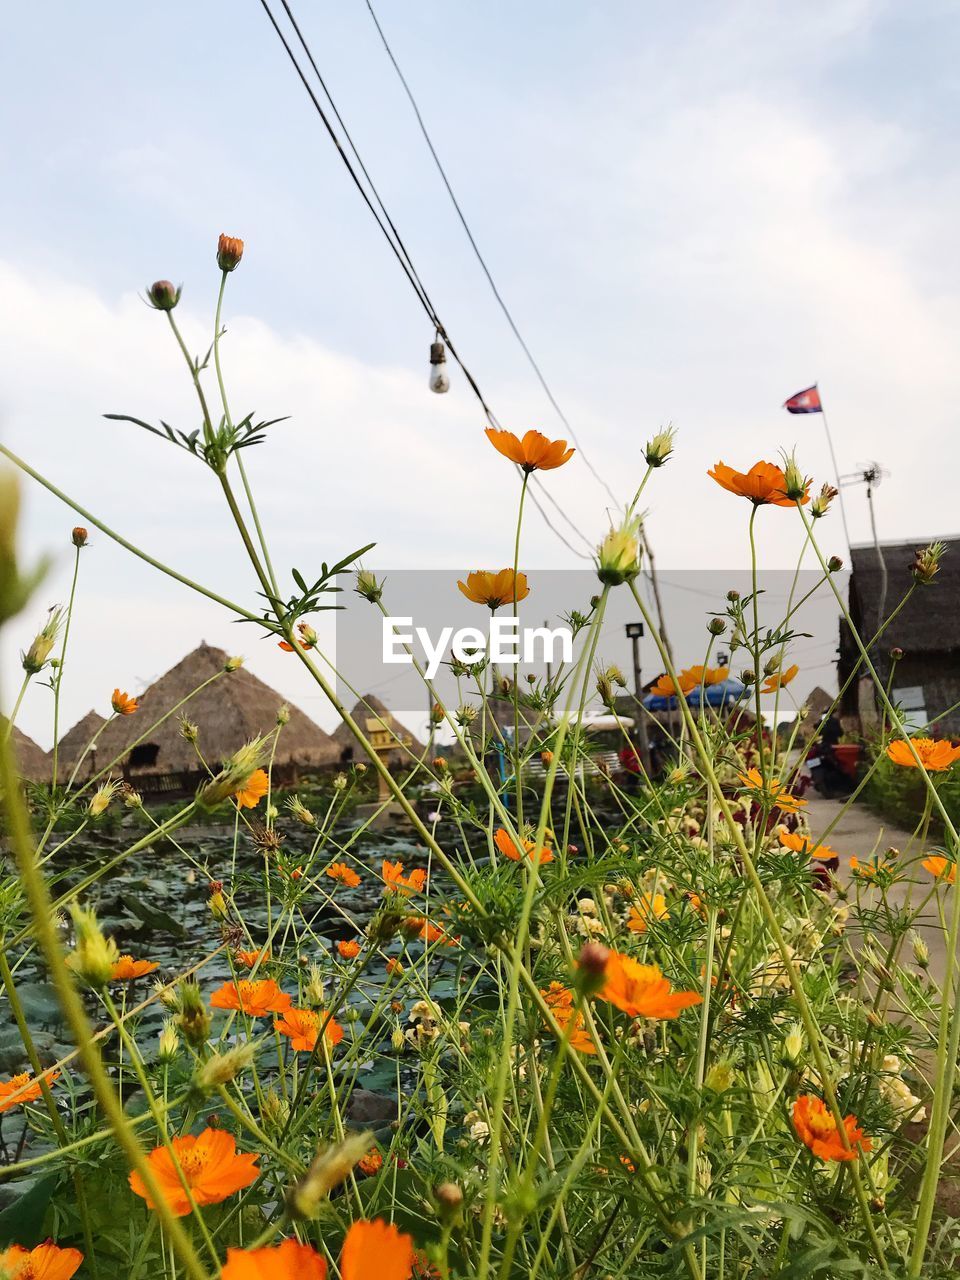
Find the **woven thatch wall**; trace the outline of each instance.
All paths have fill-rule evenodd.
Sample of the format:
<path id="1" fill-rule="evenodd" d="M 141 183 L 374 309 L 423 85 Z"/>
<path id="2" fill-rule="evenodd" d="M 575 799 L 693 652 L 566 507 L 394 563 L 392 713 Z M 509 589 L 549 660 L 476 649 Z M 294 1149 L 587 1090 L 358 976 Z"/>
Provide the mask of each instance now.
<path id="1" fill-rule="evenodd" d="M 162 773 L 191 771 L 199 766 L 194 748 L 179 732 L 181 715 L 199 726 L 199 747 L 209 766 L 216 767 L 247 740 L 274 730 L 278 708 L 285 702 L 281 695 L 243 668 L 224 674 L 226 652 L 203 643 L 140 695 L 140 707 L 136 714 L 113 718 L 98 739 L 98 767 L 120 756 L 127 772 Z M 329 735 L 299 709 L 289 704 L 290 720 L 280 733 L 275 763 L 317 766 L 336 762 L 340 751 Z M 131 764 L 128 751 L 142 739 L 142 745 L 152 744 L 158 748 L 154 760 Z M 185 697 L 189 699 L 181 709 L 168 715 Z M 163 715 L 169 716 L 156 728 L 150 727 Z M 198 685 L 213 680 L 197 693 Z"/>
<path id="2" fill-rule="evenodd" d="M 66 781 L 72 773 L 79 756 L 86 748 L 97 732 L 106 722 L 103 716 L 91 709 L 69 730 L 60 739 L 58 754 L 58 765 L 59 781 Z M 95 771 L 93 758 L 88 755 L 82 763 L 77 775 L 78 781 L 83 780 Z M 52 751 L 48 756 L 52 770 Z"/>
<path id="3" fill-rule="evenodd" d="M 12 743 L 16 754 L 18 770 L 25 780 L 40 782 L 50 780 L 50 765 L 47 754 L 41 747 L 14 725 L 12 731 Z M 8 725 L 8 721 L 0 717 L 0 733 L 6 734 Z"/>

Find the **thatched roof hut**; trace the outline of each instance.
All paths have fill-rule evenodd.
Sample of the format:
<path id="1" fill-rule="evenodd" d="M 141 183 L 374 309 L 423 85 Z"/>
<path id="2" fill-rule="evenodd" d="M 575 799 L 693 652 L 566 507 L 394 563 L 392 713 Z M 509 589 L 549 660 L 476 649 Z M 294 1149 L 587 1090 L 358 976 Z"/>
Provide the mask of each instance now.
<path id="1" fill-rule="evenodd" d="M 388 764 L 399 764 L 421 758 L 426 749 L 389 710 L 385 704 L 373 694 L 366 694 L 357 701 L 350 715 L 363 731 L 367 731 L 367 721 L 374 718 L 382 720 L 397 740 L 398 744 L 396 752 L 389 753 L 386 757 Z M 337 744 L 341 763 L 347 763 L 355 759 L 361 759 L 363 754 L 346 723 L 342 722 L 333 733 L 333 740 Z"/>
<path id="2" fill-rule="evenodd" d="M 91 709 L 69 730 L 60 739 L 58 750 L 58 782 L 66 781 L 72 773 L 78 761 L 98 731 L 106 722 L 103 716 Z M 78 772 L 78 779 L 84 779 L 95 771 L 96 755 L 91 753 L 84 760 Z M 49 756 L 52 770 L 52 751 Z"/>
<path id="3" fill-rule="evenodd" d="M 29 781 L 40 782 L 50 780 L 50 765 L 47 753 L 15 725 L 12 728 L 11 740 L 16 757 L 17 767 L 21 777 Z M 7 734 L 9 722 L 0 716 L 0 734 Z"/>
<path id="4" fill-rule="evenodd" d="M 275 729 L 278 709 L 286 703 L 282 696 L 242 667 L 226 672 L 227 653 L 202 643 L 139 696 L 140 707 L 134 715 L 113 717 L 98 740 L 98 763 L 101 768 L 112 759 L 120 759 L 125 775 L 137 778 L 150 775 L 194 772 L 199 766 L 193 744 L 182 736 L 180 723 L 183 716 L 199 727 L 198 745 L 207 764 L 214 768 L 250 739 Z M 335 763 L 340 751 L 330 736 L 298 708 L 288 704 L 289 720 L 280 732 L 274 762 L 279 766 L 315 767 Z"/>

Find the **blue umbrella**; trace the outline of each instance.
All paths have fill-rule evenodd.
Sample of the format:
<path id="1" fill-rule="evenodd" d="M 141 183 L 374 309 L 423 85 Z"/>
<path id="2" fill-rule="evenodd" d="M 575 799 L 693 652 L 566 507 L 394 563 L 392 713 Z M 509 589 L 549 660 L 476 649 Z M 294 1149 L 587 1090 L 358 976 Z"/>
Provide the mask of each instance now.
<path id="1" fill-rule="evenodd" d="M 746 686 L 740 681 L 734 678 L 729 678 L 722 682 L 706 687 L 704 695 L 708 706 L 721 707 L 741 700 L 746 692 Z M 679 703 L 675 696 L 667 697 L 650 693 L 643 700 L 643 707 L 651 711 L 660 711 L 675 710 Z M 686 700 L 689 705 L 696 707 L 700 705 L 702 687 L 698 686 L 687 695 Z"/>
<path id="2" fill-rule="evenodd" d="M 707 704 L 712 707 L 723 707 L 729 703 L 738 702 L 743 698 L 747 691 L 747 687 L 739 680 L 729 677 L 720 683 L 707 686 L 704 691 L 704 698 Z M 701 701 L 701 687 L 697 686 L 687 697 L 688 704 L 695 707 L 699 706 Z"/>

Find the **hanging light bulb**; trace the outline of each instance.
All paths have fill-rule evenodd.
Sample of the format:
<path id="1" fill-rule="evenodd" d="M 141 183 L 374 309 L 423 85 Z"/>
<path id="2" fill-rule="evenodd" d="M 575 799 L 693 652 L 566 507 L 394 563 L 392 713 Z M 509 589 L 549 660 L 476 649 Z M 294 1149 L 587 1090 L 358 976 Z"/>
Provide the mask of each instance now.
<path id="1" fill-rule="evenodd" d="M 450 390 L 450 380 L 446 363 L 444 342 L 438 340 L 432 343 L 430 349 L 430 368 L 429 386 L 430 390 L 437 394 L 444 394 Z"/>

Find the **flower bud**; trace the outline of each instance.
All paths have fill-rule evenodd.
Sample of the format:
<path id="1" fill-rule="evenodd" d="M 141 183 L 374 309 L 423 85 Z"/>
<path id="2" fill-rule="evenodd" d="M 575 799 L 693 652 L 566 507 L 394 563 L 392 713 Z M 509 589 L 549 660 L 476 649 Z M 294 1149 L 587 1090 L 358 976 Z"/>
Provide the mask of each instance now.
<path id="1" fill-rule="evenodd" d="M 303 825 L 310 827 L 314 826 L 316 821 L 315 816 L 309 809 L 305 807 L 298 796 L 295 795 L 287 799 L 287 807 L 295 819 Z"/>
<path id="2" fill-rule="evenodd" d="M 645 459 L 649 466 L 656 468 L 661 467 L 666 462 L 673 452 L 673 443 L 676 432 L 674 426 L 669 426 L 656 434 L 645 446 Z"/>
<path id="3" fill-rule="evenodd" d="M 101 930 L 95 914 L 92 910 L 72 904 L 70 909 L 76 936 L 76 946 L 68 959 L 69 967 L 93 987 L 99 989 L 105 987 L 111 979 L 113 967 L 119 957 L 117 945 L 113 940 L 105 937 Z"/>
<path id="4" fill-rule="evenodd" d="M 929 949 L 924 939 L 917 933 L 913 931 L 910 936 L 911 945 L 914 959 L 918 966 L 925 970 L 929 967 L 930 955 Z"/>
<path id="5" fill-rule="evenodd" d="M 226 900 L 222 892 L 218 890 L 210 894 L 208 901 L 208 906 L 210 911 L 214 918 L 223 920 L 227 918 L 229 913 Z"/>
<path id="6" fill-rule="evenodd" d="M 383 582 L 378 582 L 375 576 L 368 570 L 358 569 L 356 576 L 356 582 L 355 591 L 371 603 L 378 603 L 382 596 Z"/>
<path id="7" fill-rule="evenodd" d="M 193 1087 L 200 1095 L 205 1095 L 229 1083 L 249 1067 L 253 1061 L 257 1050 L 257 1042 L 246 1041 L 222 1053 L 214 1053 L 202 1064 L 193 1081 Z"/>
<path id="8" fill-rule="evenodd" d="M 224 664 L 224 671 L 231 674 L 243 666 L 244 660 L 243 656 L 229 656 Z"/>
<path id="9" fill-rule="evenodd" d="M 284 1129 L 288 1122 L 290 1115 L 290 1103 L 280 1096 L 275 1089 L 271 1089 L 264 1097 L 261 1107 L 261 1116 L 267 1128 L 277 1131 Z"/>
<path id="10" fill-rule="evenodd" d="M 304 998 L 307 1004 L 313 1006 L 321 1006 L 325 1003 L 324 980 L 322 970 L 314 963 L 310 970 L 309 978 L 304 991 Z"/>
<path id="11" fill-rule="evenodd" d="M 163 1063 L 171 1062 L 178 1054 L 180 1041 L 174 1021 L 168 1019 L 164 1023 L 159 1039 L 158 1058 Z"/>
<path id="12" fill-rule="evenodd" d="M 172 311 L 180 300 L 180 295 L 183 291 L 183 286 L 171 284 L 170 280 L 156 280 L 147 291 L 147 300 L 156 311 Z"/>
<path id="13" fill-rule="evenodd" d="M 784 1038 L 782 1061 L 785 1066 L 795 1069 L 801 1065 L 805 1045 L 803 1029 L 800 1024 L 794 1023 Z"/>
<path id="14" fill-rule="evenodd" d="M 38 674 L 44 667 L 55 644 L 63 616 L 63 611 L 59 608 L 54 608 L 50 612 L 43 627 L 33 640 L 28 650 L 20 654 L 24 671 L 29 675 Z"/>
<path id="15" fill-rule="evenodd" d="M 347 1135 L 342 1142 L 333 1145 L 318 1153 L 300 1182 L 288 1191 L 287 1206 L 291 1219 L 311 1219 L 317 1216 L 322 1201 L 349 1176 L 355 1166 L 376 1141 L 372 1131 Z"/>
<path id="16" fill-rule="evenodd" d="M 197 742 L 199 734 L 199 730 L 197 725 L 189 720 L 186 716 L 182 716 L 179 722 L 179 732 L 181 737 L 187 741 L 193 743 Z"/>
<path id="17" fill-rule="evenodd" d="M 601 581 L 609 585 L 619 585 L 635 577 L 639 570 L 640 548 L 638 533 L 640 523 L 638 517 L 625 520 L 619 529 L 611 529 L 598 550 L 597 574 Z"/>
<path id="18" fill-rule="evenodd" d="M 73 545 L 78 548 L 86 547 L 88 540 L 88 530 L 84 527 L 78 526 L 73 528 L 71 538 Z"/>
<path id="19" fill-rule="evenodd" d="M 806 496 L 811 481 L 811 477 L 804 477 L 796 461 L 795 456 L 791 456 L 785 459 L 784 474 L 785 481 L 784 486 L 784 492 L 789 499 L 797 502 Z"/>
<path id="20" fill-rule="evenodd" d="M 264 748 L 264 739 L 257 738 L 246 744 L 231 756 L 219 773 L 202 787 L 197 794 L 198 803 L 204 808 L 211 809 L 231 797 L 260 765 L 262 761 Z"/>
<path id="21" fill-rule="evenodd" d="M 838 490 L 834 487 L 824 483 L 820 492 L 811 502 L 810 512 L 813 519 L 819 519 L 826 515 L 833 500 L 838 494 Z"/>
<path id="22" fill-rule="evenodd" d="M 176 1024 L 186 1040 L 192 1047 L 199 1048 L 205 1044 L 209 1035 L 211 1023 L 211 1017 L 203 1001 L 199 988 L 194 981 L 186 981 L 181 984 L 179 990 L 179 1012 L 176 1018 Z"/>
<path id="23" fill-rule="evenodd" d="M 917 550 L 911 568 L 912 575 L 917 582 L 922 585 L 928 585 L 932 583 L 940 568 L 940 562 L 946 549 L 944 543 L 937 541 Z"/>
<path id="24" fill-rule="evenodd" d="M 231 237 L 221 233 L 218 240 L 217 259 L 218 265 L 223 272 L 231 272 L 240 264 L 244 249 L 244 243 L 242 239 Z"/>
<path id="25" fill-rule="evenodd" d="M 726 597 L 729 602 L 734 603 L 738 602 L 740 599 L 740 593 L 737 589 L 730 589 L 727 593 Z"/>
<path id="26" fill-rule="evenodd" d="M 610 956 L 610 949 L 598 942 L 588 942 L 581 949 L 577 963 L 577 974 L 578 986 L 587 993 L 597 990 L 603 983 L 607 964 Z"/>
<path id="27" fill-rule="evenodd" d="M 99 817 L 106 811 L 121 785 L 119 781 L 110 781 L 100 786 L 91 798 L 87 806 L 89 815 L 93 817 Z"/>
<path id="28" fill-rule="evenodd" d="M 136 790 L 128 785 L 122 786 L 122 797 L 124 806 L 129 809 L 138 809 L 143 807 L 143 802 L 142 795 Z"/>
<path id="29" fill-rule="evenodd" d="M 720 1061 L 711 1065 L 704 1078 L 704 1085 L 714 1093 L 721 1094 L 727 1091 L 731 1086 L 734 1080 L 734 1073 L 732 1064 L 727 1061 Z"/>
<path id="30" fill-rule="evenodd" d="M 745 668 L 740 674 L 740 678 L 743 684 L 748 685 L 752 685 L 756 683 L 756 672 L 750 668 Z"/>
<path id="31" fill-rule="evenodd" d="M 392 1047 L 395 1052 L 401 1052 L 405 1048 L 406 1042 L 403 1030 L 398 1026 L 394 1028 L 391 1037 L 391 1041 Z"/>
<path id="32" fill-rule="evenodd" d="M 441 1215 L 448 1218 L 456 1216 L 463 1203 L 464 1197 L 462 1189 L 455 1183 L 448 1181 L 439 1185 L 435 1188 L 434 1193 Z"/>
<path id="33" fill-rule="evenodd" d="M 727 623 L 725 619 L 718 617 L 713 617 L 708 624 L 708 630 L 711 635 L 718 636 L 723 635 L 727 628 Z"/>
<path id="34" fill-rule="evenodd" d="M 829 573 L 836 573 L 843 569 L 843 562 L 841 558 L 836 556 L 833 556 L 828 559 L 827 566 Z"/>
<path id="35" fill-rule="evenodd" d="M 894 662 L 900 661 L 904 655 L 903 649 L 895 645 L 890 651 L 889 655 L 891 660 Z"/>

